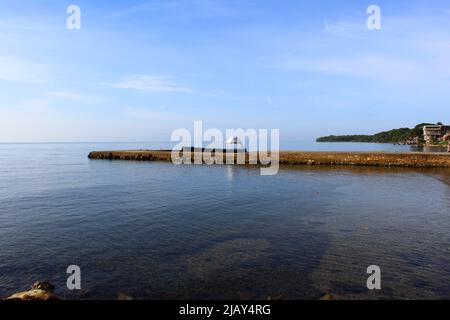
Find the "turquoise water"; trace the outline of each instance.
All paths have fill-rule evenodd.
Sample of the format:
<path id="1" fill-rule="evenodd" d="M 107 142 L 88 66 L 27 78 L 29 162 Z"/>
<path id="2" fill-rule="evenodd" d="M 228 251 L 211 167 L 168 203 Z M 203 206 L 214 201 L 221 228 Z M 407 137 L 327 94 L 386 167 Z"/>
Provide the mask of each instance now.
<path id="1" fill-rule="evenodd" d="M 414 170 L 407 169 L 283 167 L 277 176 L 261 176 L 256 168 L 225 166 L 177 166 L 162 162 L 104 161 L 87 159 L 88 152 L 93 150 L 159 148 L 167 145 L 137 144 L 0 144 L 0 297 L 28 288 L 34 281 L 48 279 L 56 286 L 56 293 L 65 298 L 114 299 L 122 292 L 139 299 L 264 299 L 269 297 L 291 299 L 316 299 L 328 292 L 339 298 L 450 298 L 450 169 Z M 79 265 L 82 271 L 82 291 L 69 291 L 66 287 L 66 267 L 73 264 Z M 382 274 L 382 291 L 368 291 L 366 287 L 366 267 L 374 264 L 380 266 Z"/>

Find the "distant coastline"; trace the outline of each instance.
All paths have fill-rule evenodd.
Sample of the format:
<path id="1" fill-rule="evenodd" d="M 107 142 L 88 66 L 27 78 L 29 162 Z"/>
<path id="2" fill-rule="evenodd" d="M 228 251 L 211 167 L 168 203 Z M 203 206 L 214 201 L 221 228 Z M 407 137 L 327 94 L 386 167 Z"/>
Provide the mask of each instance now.
<path id="1" fill-rule="evenodd" d="M 448 145 L 448 141 L 437 141 L 433 143 L 427 143 L 424 137 L 424 126 L 435 125 L 428 123 L 421 123 L 412 128 L 399 128 L 381 132 L 371 135 L 332 135 L 320 137 L 315 142 L 352 142 L 375 143 L 386 143 L 393 144 L 412 145 L 423 146 L 423 145 L 440 147 Z"/>

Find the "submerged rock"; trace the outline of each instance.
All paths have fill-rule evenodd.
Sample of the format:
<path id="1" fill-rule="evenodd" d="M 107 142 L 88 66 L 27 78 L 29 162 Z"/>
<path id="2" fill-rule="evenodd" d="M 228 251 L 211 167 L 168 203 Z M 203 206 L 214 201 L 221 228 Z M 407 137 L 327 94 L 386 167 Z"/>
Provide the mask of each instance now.
<path id="1" fill-rule="evenodd" d="M 131 296 L 125 293 L 119 293 L 117 296 L 117 300 L 133 300 L 135 299 Z"/>
<path id="2" fill-rule="evenodd" d="M 216 279 L 226 279 L 231 269 L 235 277 L 237 274 L 246 275 L 251 265 L 259 265 L 261 260 L 267 255 L 266 250 L 271 246 L 268 241 L 261 239 L 234 239 L 215 244 L 194 255 L 188 256 L 185 259 L 187 269 L 190 274 L 203 281 L 214 278 Z"/>
<path id="3" fill-rule="evenodd" d="M 321 296 L 320 300 L 334 300 L 333 296 L 331 294 L 327 293 L 322 297 Z"/>

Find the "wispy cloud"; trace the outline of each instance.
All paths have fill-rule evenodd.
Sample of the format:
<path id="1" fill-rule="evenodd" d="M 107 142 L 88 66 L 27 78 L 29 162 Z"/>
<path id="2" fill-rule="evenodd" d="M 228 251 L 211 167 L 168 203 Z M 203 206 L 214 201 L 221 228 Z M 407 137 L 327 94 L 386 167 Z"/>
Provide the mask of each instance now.
<path id="1" fill-rule="evenodd" d="M 188 121 L 188 117 L 184 115 L 180 115 L 179 113 L 174 113 L 154 110 L 147 108 L 125 107 L 121 109 L 124 116 L 145 121 L 151 120 L 154 121 L 172 121 L 170 122 L 177 121 Z"/>
<path id="2" fill-rule="evenodd" d="M 23 100 L 18 103 L 15 107 L 15 109 L 22 110 L 26 110 L 31 111 L 29 110 L 37 111 L 41 111 L 45 110 L 49 108 L 52 102 L 52 100 L 46 97 L 42 97 L 40 98 L 35 98 Z"/>
<path id="3" fill-rule="evenodd" d="M 174 77 L 169 75 L 156 75 L 134 74 L 130 74 L 132 75 L 127 75 L 118 83 L 111 85 L 115 88 L 126 89 L 132 89 L 145 91 L 162 92 L 169 92 L 190 93 L 195 92 L 191 89 L 174 83 Z"/>
<path id="4" fill-rule="evenodd" d="M 20 100 L 15 104 L 15 108 L 19 110 L 25 110 L 44 111 L 53 108 L 64 107 L 66 104 L 77 103 L 78 106 L 84 104 L 88 104 L 98 100 L 98 98 L 80 93 L 67 91 L 50 91 L 39 94 L 40 95 L 25 99 Z"/>
<path id="5" fill-rule="evenodd" d="M 51 91 L 47 93 L 47 97 L 50 99 L 60 101 L 69 101 L 88 102 L 98 98 L 92 96 L 76 92 L 68 91 Z"/>
<path id="6" fill-rule="evenodd" d="M 18 18 L 14 19 L 10 19 L 0 18 L 0 29 L 4 31 L 6 30 L 9 31 L 35 31 L 35 33 L 38 29 L 39 31 L 46 30 L 48 29 L 47 25 L 42 21 L 38 22 L 35 21 L 37 20 Z"/>
<path id="7" fill-rule="evenodd" d="M 154 0 L 156 1 L 147 2 L 137 5 L 128 7 L 111 13 L 106 16 L 106 18 L 115 18 L 141 13 L 172 13 L 166 16 L 174 18 L 199 18 L 222 17 L 220 16 L 228 17 L 236 14 L 237 13 L 220 1 L 214 0 Z"/>
<path id="8" fill-rule="evenodd" d="M 51 72 L 49 66 L 16 57 L 8 56 L 0 56 L 0 81 L 6 81 L 10 82 L 31 84 L 42 83 L 48 82 L 50 80 L 51 76 L 50 77 Z"/>
<path id="9" fill-rule="evenodd" d="M 293 70 L 329 74 L 367 78 L 387 82 L 408 81 L 419 73 L 419 68 L 413 64 L 403 60 L 391 59 L 373 56 L 363 56 L 359 57 L 338 59 L 291 60 L 280 64 L 281 67 L 289 70 Z"/>
<path id="10" fill-rule="evenodd" d="M 358 19 L 344 20 L 332 23 L 323 21 L 325 36 L 318 35 L 319 42 L 310 41 L 308 51 L 283 54 L 274 64 L 282 70 L 297 71 L 301 74 L 314 73 L 323 76 L 334 75 L 363 80 L 370 80 L 383 84 L 399 86 L 407 86 L 416 85 L 432 89 L 448 85 L 450 78 L 450 68 L 448 62 L 450 58 L 450 36 L 444 27 L 445 23 L 432 23 L 426 19 L 403 17 L 391 17 L 383 19 L 382 31 L 371 31 L 366 28 L 365 21 Z"/>
<path id="11" fill-rule="evenodd" d="M 324 22 L 324 28 L 327 33 L 331 36 L 346 38 L 359 39 L 367 38 L 368 34 L 366 24 L 364 20 L 346 21 L 343 20 L 335 22 L 329 22 L 325 20 Z"/>

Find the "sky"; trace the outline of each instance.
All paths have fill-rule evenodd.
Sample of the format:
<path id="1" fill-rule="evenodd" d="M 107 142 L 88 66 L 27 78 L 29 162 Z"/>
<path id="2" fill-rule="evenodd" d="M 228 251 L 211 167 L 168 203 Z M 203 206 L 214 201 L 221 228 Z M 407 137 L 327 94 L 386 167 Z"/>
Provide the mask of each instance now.
<path id="1" fill-rule="evenodd" d="M 308 141 L 328 134 L 368 134 L 400 127 L 410 127 L 422 122 L 450 122 L 450 1 L 276 0 L 155 0 L 151 1 L 79 0 L 1 0 L 0 5 L 0 142 L 84 142 L 169 141 L 172 132 L 179 128 L 193 129 L 193 122 L 201 119 L 205 128 L 280 129 L 280 141 Z M 366 27 L 368 5 L 377 5 L 381 10 L 381 30 L 371 30 Z M 69 30 L 66 25 L 69 5 L 77 5 L 81 10 L 81 29 Z"/>

